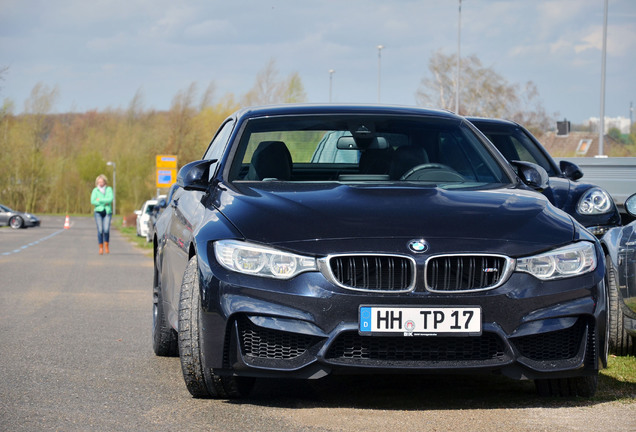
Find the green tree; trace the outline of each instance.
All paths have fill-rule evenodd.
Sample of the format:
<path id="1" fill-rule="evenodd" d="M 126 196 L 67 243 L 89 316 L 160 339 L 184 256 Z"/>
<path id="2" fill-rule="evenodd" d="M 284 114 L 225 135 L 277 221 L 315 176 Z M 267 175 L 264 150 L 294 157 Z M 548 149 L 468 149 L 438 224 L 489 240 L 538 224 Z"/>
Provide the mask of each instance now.
<path id="1" fill-rule="evenodd" d="M 617 127 L 613 127 L 608 130 L 607 135 L 618 142 L 624 142 L 622 133 L 621 133 L 620 129 L 616 128 Z"/>
<path id="2" fill-rule="evenodd" d="M 129 214 L 156 193 L 155 170 L 155 156 L 159 154 L 177 154 L 179 166 L 201 157 L 220 124 L 249 97 L 235 97 L 231 92 L 215 100 L 215 87 L 212 82 L 199 98 L 196 82 L 179 91 L 174 97 L 169 111 L 155 111 L 144 108 L 144 98 L 142 89 L 137 90 L 126 109 L 57 114 L 52 113 L 59 91 L 39 83 L 35 86 L 25 104 L 24 114 L 13 115 L 13 102 L 5 100 L 0 112 L 0 201 L 12 207 L 39 213 L 90 213 L 92 209 L 89 199 L 97 175 L 106 174 L 112 184 L 112 167 L 107 165 L 108 160 L 116 163 L 117 177 L 117 212 L 121 215 Z M 299 74 L 294 73 L 284 80 L 278 79 L 274 63 L 270 63 L 258 76 L 252 94 L 259 97 L 251 101 L 266 100 L 275 103 L 303 101 L 306 97 Z"/>

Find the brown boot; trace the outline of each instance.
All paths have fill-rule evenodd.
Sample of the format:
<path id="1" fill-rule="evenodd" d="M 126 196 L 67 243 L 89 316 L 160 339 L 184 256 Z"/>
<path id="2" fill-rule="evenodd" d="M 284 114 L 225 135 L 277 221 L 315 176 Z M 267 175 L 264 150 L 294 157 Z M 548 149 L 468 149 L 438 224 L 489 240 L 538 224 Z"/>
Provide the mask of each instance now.
<path id="1" fill-rule="evenodd" d="M 104 242 L 104 252 L 107 254 L 109 254 L 109 242 Z"/>
<path id="2" fill-rule="evenodd" d="M 104 247 L 103 249 L 103 245 L 101 242 L 99 245 L 99 254 L 102 255 L 103 253 Z"/>

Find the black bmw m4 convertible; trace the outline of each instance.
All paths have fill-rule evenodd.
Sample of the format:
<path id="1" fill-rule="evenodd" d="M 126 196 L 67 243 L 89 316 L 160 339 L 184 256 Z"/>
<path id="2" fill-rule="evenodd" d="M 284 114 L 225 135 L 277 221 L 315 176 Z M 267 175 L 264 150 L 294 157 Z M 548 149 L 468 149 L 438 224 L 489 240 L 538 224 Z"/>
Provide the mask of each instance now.
<path id="1" fill-rule="evenodd" d="M 331 104 L 327 105 L 286 105 L 250 108 L 237 111 L 222 124 L 202 158 L 180 168 L 175 191 L 157 222 L 154 240 L 153 347 L 156 355 L 179 355 L 187 388 L 196 397 L 240 397 L 248 394 L 256 378 L 318 379 L 330 374 L 362 374 L 499 373 L 514 379 L 532 379 L 540 395 L 592 396 L 596 389 L 599 369 L 607 362 L 607 302 L 604 257 L 597 239 L 566 213 L 552 206 L 539 191 L 549 186 L 546 170 L 527 162 L 507 162 L 497 149 L 465 119 L 447 112 L 411 107 Z"/>

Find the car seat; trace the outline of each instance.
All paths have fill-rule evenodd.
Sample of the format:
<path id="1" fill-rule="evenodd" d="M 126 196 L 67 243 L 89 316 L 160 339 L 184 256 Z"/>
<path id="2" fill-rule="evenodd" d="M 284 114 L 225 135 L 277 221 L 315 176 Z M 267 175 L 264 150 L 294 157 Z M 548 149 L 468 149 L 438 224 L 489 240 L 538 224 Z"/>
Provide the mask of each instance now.
<path id="1" fill-rule="evenodd" d="M 288 180 L 291 178 L 292 166 L 292 160 L 290 152 L 284 142 L 280 141 L 262 141 L 258 146 L 252 157 L 248 172 L 245 178 L 247 180 Z"/>

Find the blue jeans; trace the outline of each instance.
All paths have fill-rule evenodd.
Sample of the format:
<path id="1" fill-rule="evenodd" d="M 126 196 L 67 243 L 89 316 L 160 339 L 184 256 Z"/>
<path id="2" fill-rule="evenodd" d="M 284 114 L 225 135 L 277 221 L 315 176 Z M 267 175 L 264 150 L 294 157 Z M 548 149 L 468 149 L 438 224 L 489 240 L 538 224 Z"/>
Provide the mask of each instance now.
<path id="1" fill-rule="evenodd" d="M 106 213 L 106 211 L 102 211 L 100 212 L 94 212 L 94 215 L 97 227 L 98 243 L 101 244 L 104 242 L 109 242 L 109 234 L 111 218 L 111 214 Z"/>

